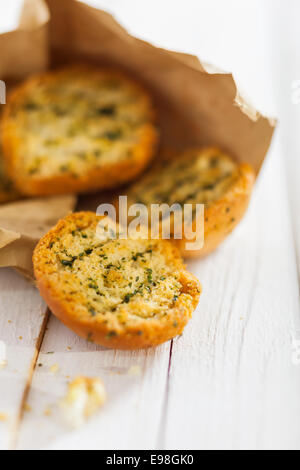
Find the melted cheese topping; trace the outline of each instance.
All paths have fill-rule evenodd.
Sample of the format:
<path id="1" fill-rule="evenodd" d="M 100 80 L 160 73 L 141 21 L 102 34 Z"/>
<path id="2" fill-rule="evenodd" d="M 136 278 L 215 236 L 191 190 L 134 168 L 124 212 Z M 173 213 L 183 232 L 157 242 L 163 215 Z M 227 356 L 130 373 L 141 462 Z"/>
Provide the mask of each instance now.
<path id="1" fill-rule="evenodd" d="M 185 204 L 202 204 L 209 205 L 220 198 L 236 180 L 238 176 L 238 168 L 236 163 L 232 159 L 215 149 L 206 149 L 202 150 L 190 150 L 181 155 L 174 161 L 168 161 L 160 165 L 153 171 L 147 174 L 131 187 L 128 196 L 128 205 L 136 203 L 141 203 L 149 206 L 154 203 L 160 204 L 165 203 L 171 205 L 178 202 L 182 207 Z"/>
<path id="2" fill-rule="evenodd" d="M 24 171 L 31 176 L 51 176 L 68 172 L 75 178 L 82 175 L 86 170 L 131 158 L 132 149 L 140 142 L 143 127 L 153 121 L 152 104 L 147 94 L 137 85 L 129 79 L 115 72 L 93 68 L 73 68 L 55 72 L 29 83 L 23 89 L 13 106 L 12 115 L 16 137 L 22 144 L 18 149 L 18 159 L 23 162 Z"/>
<path id="3" fill-rule="evenodd" d="M 80 317 L 87 315 L 119 327 L 125 326 L 127 321 L 133 322 L 143 319 L 160 318 L 168 314 L 168 310 L 174 306 L 179 296 L 184 296 L 187 303 L 192 303 L 192 297 L 188 294 L 181 292 L 180 273 L 177 259 L 172 261 L 170 254 L 165 253 L 163 242 L 156 240 L 128 239 L 110 239 L 100 223 L 97 229 L 95 223 L 88 226 L 78 225 L 78 218 L 77 225 L 73 222 L 62 230 L 50 243 L 45 268 L 52 285 L 60 285 L 64 300 L 77 299 L 74 314 Z"/>

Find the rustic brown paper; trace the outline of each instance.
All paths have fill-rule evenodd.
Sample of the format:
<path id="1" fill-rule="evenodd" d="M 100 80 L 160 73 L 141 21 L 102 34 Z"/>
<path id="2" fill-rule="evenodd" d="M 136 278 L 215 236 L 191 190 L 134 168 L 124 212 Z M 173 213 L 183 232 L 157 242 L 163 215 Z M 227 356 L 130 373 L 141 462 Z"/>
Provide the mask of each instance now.
<path id="1" fill-rule="evenodd" d="M 250 162 L 258 173 L 270 144 L 274 128 L 271 122 L 246 103 L 239 94 L 232 76 L 218 71 L 211 66 L 201 63 L 197 57 L 155 47 L 130 35 L 108 13 L 95 9 L 75 0 L 26 0 L 19 29 L 0 36 L 0 78 L 17 80 L 37 71 L 46 69 L 49 63 L 55 66 L 78 60 L 118 66 L 142 81 L 153 93 L 158 111 L 162 150 L 182 148 L 192 145 L 218 145 L 241 161 Z M 33 249 L 38 240 L 54 223 L 74 206 L 75 198 L 71 196 L 31 201 L 24 201 L 0 207 L 0 266 L 13 266 L 27 276 L 32 276 L 31 258 Z"/>
<path id="2" fill-rule="evenodd" d="M 20 201 L 0 206 L 0 267 L 5 267 L 9 266 L 17 268 L 25 275 L 30 278 L 33 278 L 32 261 L 32 253 L 35 246 L 41 237 L 51 229 L 59 219 L 63 217 L 73 210 L 76 204 L 76 197 L 72 195 Z"/>
<path id="3" fill-rule="evenodd" d="M 12 80 L 22 79 L 28 75 L 45 69 L 48 64 L 48 28 L 49 12 L 43 0 L 25 0 L 22 16 L 20 20 L 20 25 L 17 30 L 8 32 L 0 35 L 0 78 L 3 80 L 14 79 Z"/>
<path id="4" fill-rule="evenodd" d="M 156 98 L 160 126 L 162 130 L 162 146 L 180 148 L 190 145 L 218 145 L 229 152 L 239 160 L 251 163 L 258 173 L 268 149 L 274 128 L 267 118 L 263 117 L 244 101 L 238 92 L 231 74 L 206 72 L 216 69 L 200 62 L 195 56 L 170 51 L 155 47 L 148 43 L 133 37 L 108 14 L 75 0 L 47 0 L 50 11 L 50 30 L 51 62 L 55 65 L 78 59 L 121 66 L 147 84 Z"/>
<path id="5" fill-rule="evenodd" d="M 61 218 L 74 209 L 77 201 L 76 196 L 67 196 L 30 200 L 25 200 L 0 206 L 0 267 L 13 267 L 17 269 L 26 277 L 33 280 L 32 259 L 32 252 L 39 239 Z M 44 70 L 48 65 L 49 59 L 48 36 L 48 29 L 49 11 L 46 4 L 41 0 L 25 0 L 18 30 L 0 35 L 0 78 L 5 80 L 8 85 L 26 77 L 30 74 Z"/>

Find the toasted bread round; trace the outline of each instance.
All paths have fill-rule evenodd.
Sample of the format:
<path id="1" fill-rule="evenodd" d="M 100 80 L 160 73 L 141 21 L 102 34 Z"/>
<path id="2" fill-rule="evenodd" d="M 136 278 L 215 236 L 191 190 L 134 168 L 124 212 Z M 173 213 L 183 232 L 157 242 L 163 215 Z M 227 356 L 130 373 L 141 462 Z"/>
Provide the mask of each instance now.
<path id="1" fill-rule="evenodd" d="M 148 240 L 135 238 L 121 239 L 111 239 L 101 224 L 105 219 L 90 212 L 79 212 L 71 215 L 60 221 L 55 228 L 42 238 L 35 250 L 33 258 L 34 270 L 39 291 L 54 314 L 68 327 L 84 338 L 107 347 L 121 349 L 136 349 L 159 345 L 181 333 L 197 305 L 201 291 L 201 287 L 197 279 L 185 270 L 178 250 L 172 243 L 162 240 Z"/>
<path id="2" fill-rule="evenodd" d="M 170 220 L 171 237 L 183 256 L 187 258 L 200 257 L 212 252 L 226 237 L 243 217 L 249 202 L 255 178 L 255 174 L 252 168 L 247 164 L 238 164 L 234 160 L 217 148 L 190 149 L 171 161 L 165 161 L 146 174 L 136 183 L 130 187 L 128 194 L 128 207 L 137 203 L 143 204 L 147 207 L 149 225 L 151 221 L 151 204 L 166 204 L 170 206 L 177 203 L 182 210 L 185 204 L 191 204 L 193 211 L 190 225 L 193 233 L 197 233 L 195 216 L 196 204 L 204 204 L 204 245 L 199 244 L 199 248 L 187 248 L 187 244 L 192 242 L 197 238 L 186 239 L 183 225 L 184 219 L 180 217 L 182 236 L 178 239 L 174 239 L 174 234 L 176 229 L 173 212 L 169 216 L 166 212 L 162 217 L 165 223 Z M 160 235 L 162 232 L 160 219 Z"/>
<path id="3" fill-rule="evenodd" d="M 0 204 L 13 201 L 19 198 L 19 195 L 7 173 L 5 168 L 3 155 L 1 145 L 0 146 Z"/>
<path id="4" fill-rule="evenodd" d="M 41 74 L 29 79 L 12 92 L 5 108 L 3 122 L 3 146 L 9 172 L 17 187 L 23 194 L 33 196 L 62 194 L 75 192 L 79 193 L 113 188 L 136 177 L 145 167 L 154 154 L 158 138 L 157 130 L 154 125 L 155 115 L 151 99 L 148 93 L 138 84 L 121 72 L 87 65 L 77 65 Z"/>

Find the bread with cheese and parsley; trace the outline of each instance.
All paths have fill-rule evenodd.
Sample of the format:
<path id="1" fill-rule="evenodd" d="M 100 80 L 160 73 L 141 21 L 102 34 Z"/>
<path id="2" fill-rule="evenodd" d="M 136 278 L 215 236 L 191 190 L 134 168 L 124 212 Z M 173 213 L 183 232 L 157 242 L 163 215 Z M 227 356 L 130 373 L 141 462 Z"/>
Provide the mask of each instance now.
<path id="1" fill-rule="evenodd" d="M 203 256 L 213 251 L 221 243 L 240 221 L 245 213 L 249 202 L 255 178 L 254 170 L 246 163 L 241 164 L 219 149 L 214 147 L 200 149 L 190 149 L 185 151 L 172 160 L 165 160 L 141 178 L 128 189 L 128 208 L 133 204 L 143 204 L 147 207 L 149 226 L 151 222 L 151 205 L 154 204 L 171 206 L 177 203 L 183 211 L 185 204 L 192 204 L 192 216 L 190 225 L 193 232 L 197 234 L 195 218 L 196 204 L 204 204 L 204 229 L 202 224 L 204 235 L 204 246 L 194 249 L 187 249 L 187 243 L 193 242 L 193 238 L 188 240 L 184 235 L 184 227 L 182 227 L 182 238 L 172 240 L 178 247 L 183 256 L 189 258 Z M 173 212 L 169 217 L 166 211 L 160 220 L 159 234 L 162 232 L 161 223 L 170 220 L 171 238 L 174 238 L 175 229 Z M 180 218 L 180 224 L 184 224 L 184 219 Z M 118 208 L 118 200 L 115 204 Z"/>
<path id="2" fill-rule="evenodd" d="M 155 113 L 151 97 L 143 87 L 123 73 L 115 70 L 88 65 L 74 65 L 51 71 L 32 77 L 16 88 L 10 95 L 4 111 L 3 126 L 3 146 L 9 173 L 19 191 L 28 196 L 52 195 L 67 193 L 80 193 L 113 188 L 133 179 L 142 172 L 154 154 L 159 137 L 155 125 Z"/>
<path id="3" fill-rule="evenodd" d="M 119 227 L 114 229 L 106 225 L 106 219 L 89 212 L 79 212 L 68 216 L 62 220 L 40 241 L 35 250 L 33 258 L 34 270 L 38 289 L 53 313 L 68 327 L 84 338 L 110 348 L 125 349 L 137 349 L 158 345 L 180 334 L 196 308 L 201 291 L 200 283 L 194 276 L 186 271 L 177 248 L 170 241 L 135 238 L 121 239 Z"/>
<path id="4" fill-rule="evenodd" d="M 19 198 L 19 195 L 14 186 L 14 185 L 8 175 L 5 167 L 5 163 L 1 146 L 1 143 L 0 146 L 0 204 L 1 204 L 13 201 Z"/>

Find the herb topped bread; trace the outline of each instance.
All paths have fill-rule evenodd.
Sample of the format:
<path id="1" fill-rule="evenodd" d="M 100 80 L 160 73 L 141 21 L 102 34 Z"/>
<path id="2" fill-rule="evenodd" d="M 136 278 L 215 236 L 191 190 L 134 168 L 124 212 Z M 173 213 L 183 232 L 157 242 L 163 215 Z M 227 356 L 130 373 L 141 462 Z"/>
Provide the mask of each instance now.
<path id="1" fill-rule="evenodd" d="M 0 204 L 12 201 L 18 198 L 18 195 L 11 180 L 8 176 L 6 172 L 2 150 L 0 145 Z"/>
<path id="2" fill-rule="evenodd" d="M 230 157 L 217 148 L 189 149 L 171 161 L 165 161 L 145 175 L 136 183 L 131 186 L 128 193 L 128 207 L 136 202 L 147 206 L 150 221 L 150 204 L 166 204 L 170 205 L 178 203 L 182 209 L 185 204 L 192 204 L 193 210 L 193 216 L 191 225 L 194 232 L 196 228 L 195 219 L 195 212 L 196 204 L 204 204 L 204 247 L 193 250 L 186 250 L 186 240 L 184 236 L 180 239 L 173 240 L 176 244 L 184 257 L 204 256 L 215 249 L 235 227 L 244 215 L 249 202 L 255 178 L 254 170 L 247 164 L 238 164 Z M 174 226 L 172 231 L 172 218 L 171 220 L 171 233 L 174 237 Z"/>
<path id="3" fill-rule="evenodd" d="M 138 349 L 157 345 L 166 341 L 181 333 L 197 305 L 201 291 L 201 287 L 197 279 L 185 270 L 177 248 L 167 240 L 156 240 L 109 238 L 101 224 L 104 219 L 90 212 L 82 212 L 73 214 L 60 221 L 55 228 L 42 238 L 35 250 L 33 260 L 37 285 L 41 294 L 54 314 L 71 329 L 84 338 L 107 347 L 121 349 Z"/>
<path id="4" fill-rule="evenodd" d="M 111 188 L 115 187 L 134 178 L 144 169 L 154 153 L 158 138 L 154 124 L 155 114 L 150 96 L 141 86 L 119 71 L 87 65 L 75 66 L 52 71 L 30 78 L 12 92 L 5 107 L 3 125 L 3 144 L 9 172 L 17 187 L 23 194 L 32 196 L 49 195 L 76 192 L 80 193 Z"/>

